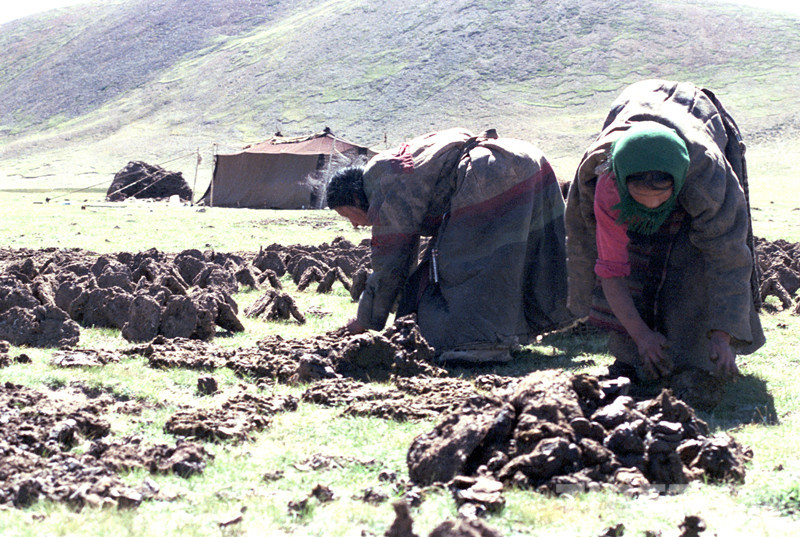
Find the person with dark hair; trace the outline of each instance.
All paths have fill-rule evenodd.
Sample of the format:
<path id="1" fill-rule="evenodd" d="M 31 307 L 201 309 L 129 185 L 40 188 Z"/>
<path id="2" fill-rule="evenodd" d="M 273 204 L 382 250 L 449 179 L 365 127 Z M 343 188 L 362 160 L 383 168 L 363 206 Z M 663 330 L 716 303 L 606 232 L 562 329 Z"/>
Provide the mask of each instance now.
<path id="1" fill-rule="evenodd" d="M 363 176 L 364 168 L 357 166 L 351 166 L 338 171 L 327 186 L 327 203 L 330 208 L 335 209 L 342 207 L 354 207 L 366 212 L 369 207 L 368 201 L 364 192 L 363 183 Z"/>
<path id="2" fill-rule="evenodd" d="M 499 362 L 511 360 L 510 351 L 546 331 L 561 327 L 572 319 L 566 309 L 566 283 L 563 218 L 564 200 L 551 167 L 540 151 L 525 141 L 498 137 L 494 130 L 475 136 L 461 128 L 427 134 L 373 157 L 363 169 L 350 168 L 335 174 L 327 188 L 327 204 L 355 226 L 371 226 L 371 273 L 359 301 L 357 317 L 346 325 L 351 333 L 382 329 L 395 306 L 398 316 L 415 313 L 422 334 L 435 349 L 440 361 Z M 429 238 L 420 257 L 420 237 Z"/>
<path id="3" fill-rule="evenodd" d="M 569 306 L 573 313 L 609 330 L 609 351 L 617 360 L 609 369 L 610 376 L 626 376 L 635 381 L 659 380 L 655 386 L 670 385 L 676 394 L 699 406 L 713 407 L 723 395 L 724 380 L 737 377 L 736 351 L 750 354 L 765 342 L 757 312 L 758 292 L 743 150 L 738 128 L 713 94 L 689 84 L 652 80 L 632 85 L 615 102 L 600 135 L 585 154 L 569 191 L 566 214 L 569 285 Z"/>

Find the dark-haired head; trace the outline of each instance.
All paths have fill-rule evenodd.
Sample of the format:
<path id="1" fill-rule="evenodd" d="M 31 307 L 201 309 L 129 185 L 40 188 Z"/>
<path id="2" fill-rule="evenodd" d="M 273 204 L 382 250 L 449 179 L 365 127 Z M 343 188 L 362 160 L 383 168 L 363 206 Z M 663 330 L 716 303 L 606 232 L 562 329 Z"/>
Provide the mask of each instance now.
<path id="1" fill-rule="evenodd" d="M 666 191 L 674 188 L 674 179 L 670 173 L 654 170 L 652 171 L 639 172 L 628 175 L 625 181 L 629 189 L 633 185 L 637 187 L 657 191 Z"/>
<path id="2" fill-rule="evenodd" d="M 354 206 L 364 211 L 368 211 L 369 205 L 363 185 L 363 167 L 347 167 L 335 173 L 331 179 L 327 187 L 327 205 L 332 209 L 343 206 Z"/>

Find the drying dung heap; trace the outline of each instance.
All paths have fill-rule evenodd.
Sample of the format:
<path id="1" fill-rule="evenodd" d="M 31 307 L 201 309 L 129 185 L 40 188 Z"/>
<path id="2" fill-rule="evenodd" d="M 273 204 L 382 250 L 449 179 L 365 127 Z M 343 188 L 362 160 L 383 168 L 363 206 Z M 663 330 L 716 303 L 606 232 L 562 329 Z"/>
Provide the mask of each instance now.
<path id="1" fill-rule="evenodd" d="M 570 376 L 560 372 L 546 371 L 529 374 L 513 390 L 470 398 L 464 406 L 448 415 L 430 432 L 416 437 L 409 450 L 407 459 L 411 481 L 423 485 L 445 483 L 450 486 L 458 503 L 477 505 L 482 509 L 500 509 L 504 505 L 500 492 L 505 485 L 555 494 L 582 492 L 608 488 L 629 493 L 676 490 L 694 480 L 713 482 L 742 482 L 745 476 L 745 463 L 752 455 L 728 435 L 712 436 L 706 423 L 697 417 L 693 409 L 666 390 L 655 398 L 638 401 L 627 395 L 631 383 L 625 378 L 603 381 L 588 375 Z"/>

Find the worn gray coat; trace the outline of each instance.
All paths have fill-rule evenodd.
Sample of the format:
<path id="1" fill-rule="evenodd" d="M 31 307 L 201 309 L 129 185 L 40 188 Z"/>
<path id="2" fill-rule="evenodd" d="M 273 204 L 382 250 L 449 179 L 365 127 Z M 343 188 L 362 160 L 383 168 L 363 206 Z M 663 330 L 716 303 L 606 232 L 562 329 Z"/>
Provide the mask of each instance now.
<path id="1" fill-rule="evenodd" d="M 593 207 L 594 191 L 598 175 L 607 168 L 607 157 L 611 143 L 633 124 L 640 121 L 655 121 L 675 129 L 686 142 L 690 157 L 690 166 L 685 185 L 678 197 L 678 205 L 687 215 L 685 224 L 671 242 L 663 281 L 654 282 L 655 310 L 651 328 L 663 332 L 670 344 L 669 354 L 678 366 L 712 369 L 708 356 L 708 332 L 715 329 L 731 334 L 733 347 L 740 353 L 751 353 L 764 343 L 764 336 L 754 303 L 752 283 L 753 253 L 748 244 L 748 234 L 751 228 L 748 203 L 739 178 L 724 155 L 729 140 L 719 110 L 706 92 L 688 83 L 649 80 L 629 86 L 613 104 L 602 131 L 583 156 L 568 194 L 566 217 L 569 294 L 568 307 L 577 316 L 585 318 L 593 307 L 602 309 L 604 297 L 596 289 L 598 282 L 593 270 L 597 255 Z"/>

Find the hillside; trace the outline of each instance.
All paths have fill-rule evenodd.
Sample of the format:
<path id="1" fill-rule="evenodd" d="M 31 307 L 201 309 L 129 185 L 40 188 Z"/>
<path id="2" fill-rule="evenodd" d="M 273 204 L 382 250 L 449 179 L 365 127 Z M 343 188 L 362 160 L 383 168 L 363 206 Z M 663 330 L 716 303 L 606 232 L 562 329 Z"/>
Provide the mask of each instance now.
<path id="1" fill-rule="evenodd" d="M 687 1 L 660 2 L 633 0 L 549 0 L 541 2 L 474 0 L 404 2 L 399 0 L 118 0 L 68 8 L 7 23 L 0 33 L 0 165 L 6 180 L 41 177 L 85 185 L 122 167 L 129 159 L 160 163 L 196 151 L 209 158 L 214 143 L 224 153 L 275 133 L 300 134 L 329 126 L 340 136 L 380 148 L 431 129 L 460 125 L 476 130 L 497 126 L 501 134 L 534 140 L 564 170 L 570 169 L 620 89 L 632 81 L 654 77 L 687 80 L 713 88 L 736 116 L 749 139 L 759 142 L 798 136 L 800 119 L 800 27 L 797 18 L 746 8 Z M 194 157 L 173 164 L 188 176 L 194 175 Z"/>

